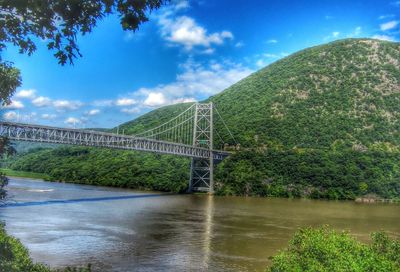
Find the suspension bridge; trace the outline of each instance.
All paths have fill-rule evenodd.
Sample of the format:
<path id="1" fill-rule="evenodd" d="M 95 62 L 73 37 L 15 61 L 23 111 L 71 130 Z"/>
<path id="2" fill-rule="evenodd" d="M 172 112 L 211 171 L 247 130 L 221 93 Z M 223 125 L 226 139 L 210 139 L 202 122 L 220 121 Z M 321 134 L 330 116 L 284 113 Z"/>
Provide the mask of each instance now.
<path id="1" fill-rule="evenodd" d="M 6 137 L 15 141 L 27 141 L 32 142 L 87 146 L 153 152 L 163 154 L 169 154 L 191 157 L 190 177 L 188 190 L 191 192 L 195 191 L 214 192 L 214 181 L 213 177 L 214 165 L 222 160 L 230 154 L 226 151 L 214 149 L 214 137 L 216 134 L 223 143 L 223 137 L 214 127 L 215 115 L 219 118 L 227 135 L 236 142 L 234 137 L 219 113 L 212 103 L 194 103 L 181 113 L 170 120 L 156 127 L 134 135 L 125 135 L 117 133 L 110 133 L 91 130 L 62 128 L 38 125 L 7 122 L 0 122 L 0 136 Z"/>

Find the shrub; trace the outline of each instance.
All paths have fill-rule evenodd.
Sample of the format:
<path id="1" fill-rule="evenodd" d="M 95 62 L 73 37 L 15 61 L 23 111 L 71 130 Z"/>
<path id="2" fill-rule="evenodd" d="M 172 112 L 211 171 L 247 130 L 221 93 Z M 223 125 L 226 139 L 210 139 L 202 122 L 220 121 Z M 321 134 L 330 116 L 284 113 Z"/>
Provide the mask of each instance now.
<path id="1" fill-rule="evenodd" d="M 326 227 L 316 228 L 317 229 L 309 228 L 302 229 L 295 233 L 287 248 L 272 258 L 272 266 L 266 271 L 273 272 L 309 271 L 322 272 L 337 272 L 341 271 L 352 272 L 387 271 L 400 271 L 400 240 L 392 240 L 386 234 L 381 232 L 372 234 L 372 243 L 368 245 L 357 241 L 346 232 L 339 232 L 331 230 Z"/>

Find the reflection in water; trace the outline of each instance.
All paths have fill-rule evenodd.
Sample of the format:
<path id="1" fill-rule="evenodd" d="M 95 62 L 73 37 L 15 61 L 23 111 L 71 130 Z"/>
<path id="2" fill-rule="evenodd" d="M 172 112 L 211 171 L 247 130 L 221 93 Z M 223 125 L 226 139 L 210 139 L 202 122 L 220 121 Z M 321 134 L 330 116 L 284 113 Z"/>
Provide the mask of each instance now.
<path id="1" fill-rule="evenodd" d="M 328 224 L 337 229 L 348 230 L 360 240 L 369 241 L 369 233 L 383 229 L 393 236 L 400 237 L 400 205 L 388 204 L 378 204 L 370 205 L 351 202 L 231 197 L 214 197 L 206 195 L 169 195 L 157 196 L 152 193 L 110 188 L 81 185 L 44 182 L 12 178 L 8 189 L 17 203 L 48 203 L 52 205 L 23 205 L 4 208 L 0 208 L 0 220 L 4 220 L 8 231 L 19 239 L 28 247 L 35 261 L 43 262 L 55 267 L 92 263 L 95 271 L 260 271 L 264 271 L 269 262 L 268 257 L 273 255 L 285 246 L 295 230 L 300 227 Z M 77 199 L 98 199 L 95 201 L 69 201 Z"/>
<path id="2" fill-rule="evenodd" d="M 203 237 L 204 245 L 204 250 L 203 267 L 207 269 L 209 269 L 210 258 L 211 252 L 211 242 L 213 223 L 213 217 L 214 201 L 214 197 L 210 195 L 206 195 L 206 205 L 204 211 L 205 218 L 204 223 L 204 233 Z"/>

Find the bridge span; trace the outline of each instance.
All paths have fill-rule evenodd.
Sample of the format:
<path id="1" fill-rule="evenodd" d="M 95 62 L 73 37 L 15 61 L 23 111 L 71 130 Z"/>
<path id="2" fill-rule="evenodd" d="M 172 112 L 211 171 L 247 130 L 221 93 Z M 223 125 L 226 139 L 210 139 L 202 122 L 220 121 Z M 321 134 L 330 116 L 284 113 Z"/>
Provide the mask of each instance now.
<path id="1" fill-rule="evenodd" d="M 194 103 L 187 109 L 176 117 L 157 127 L 135 135 L 123 135 L 116 133 L 111 133 L 92 130 L 63 128 L 38 125 L 7 122 L 0 122 L 0 136 L 5 137 L 15 141 L 25 141 L 34 142 L 98 147 L 153 152 L 161 154 L 169 154 L 188 157 L 191 157 L 191 168 L 189 184 L 189 191 L 205 191 L 210 193 L 214 193 L 214 185 L 213 176 L 214 164 L 222 160 L 230 154 L 226 151 L 213 149 L 214 123 L 214 107 L 212 103 Z M 233 136 L 227 127 L 226 128 L 232 137 Z"/>

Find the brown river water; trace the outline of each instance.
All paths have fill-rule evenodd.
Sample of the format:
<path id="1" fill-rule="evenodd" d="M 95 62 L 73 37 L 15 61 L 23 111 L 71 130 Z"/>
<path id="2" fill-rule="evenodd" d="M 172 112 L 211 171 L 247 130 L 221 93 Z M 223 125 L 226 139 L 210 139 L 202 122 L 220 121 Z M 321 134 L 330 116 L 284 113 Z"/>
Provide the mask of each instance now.
<path id="1" fill-rule="evenodd" d="M 22 241 L 28 248 L 34 260 L 55 267 L 70 265 L 77 266 L 91 263 L 95 271 L 264 271 L 270 262 L 268 258 L 284 248 L 292 235 L 299 227 L 327 225 L 339 230 L 349 230 L 358 239 L 368 242 L 370 232 L 385 230 L 393 237 L 400 237 L 400 204 L 369 204 L 346 201 L 323 201 L 296 199 L 255 198 L 233 197 L 215 197 L 204 195 L 175 195 L 82 185 L 46 182 L 37 180 L 12 178 L 8 188 L 13 198 L 13 204 L 0 210 L 0 220 L 5 221 L 7 231 Z"/>

